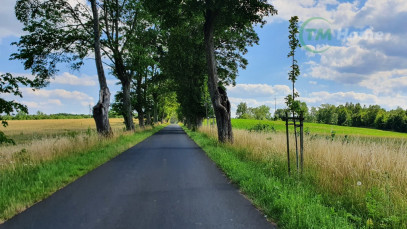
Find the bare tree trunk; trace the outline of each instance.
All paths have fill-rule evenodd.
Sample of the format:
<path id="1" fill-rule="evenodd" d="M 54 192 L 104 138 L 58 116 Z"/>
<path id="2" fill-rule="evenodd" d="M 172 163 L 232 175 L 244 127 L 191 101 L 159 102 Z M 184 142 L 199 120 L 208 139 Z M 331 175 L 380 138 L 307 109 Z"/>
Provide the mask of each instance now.
<path id="1" fill-rule="evenodd" d="M 93 17 L 94 42 L 95 55 L 95 59 L 98 76 L 99 83 L 100 87 L 99 96 L 99 100 L 97 104 L 93 108 L 93 117 L 95 121 L 97 130 L 99 134 L 109 137 L 113 135 L 111 127 L 109 121 L 108 114 L 110 103 L 110 92 L 108 88 L 101 58 L 100 45 L 100 41 L 99 20 L 97 8 L 96 4 L 96 0 L 90 0 L 92 9 Z"/>
<path id="2" fill-rule="evenodd" d="M 154 116 L 153 114 L 154 118 L 153 116 L 154 122 L 154 123 L 158 123 L 158 115 L 157 108 L 157 104 L 154 100 Z"/>
<path id="3" fill-rule="evenodd" d="M 218 140 L 221 142 L 228 142 L 233 143 L 233 135 L 231 121 L 231 109 L 229 100 L 226 92 L 223 88 L 218 86 L 217 63 L 216 65 L 214 42 L 213 38 L 214 36 L 214 26 L 216 15 L 212 10 L 208 9 L 207 8 L 205 17 L 204 34 L 204 39 L 206 52 L 206 56 L 208 71 L 208 87 L 212 102 L 217 122 L 218 132 Z"/>
<path id="4" fill-rule="evenodd" d="M 147 111 L 146 116 L 146 125 L 151 125 L 151 116 L 150 111 Z"/>
<path id="5" fill-rule="evenodd" d="M 137 103 L 135 108 L 138 114 L 139 126 L 142 128 L 144 128 L 144 117 L 143 106 L 144 102 L 143 100 L 142 81 L 142 76 L 138 75 L 136 81 L 136 91 Z"/>
<path id="6" fill-rule="evenodd" d="M 130 80 L 125 80 L 127 81 L 122 81 L 123 95 L 123 115 L 125 123 L 126 129 L 126 130 L 131 131 L 135 129 L 134 123 L 133 121 L 133 117 L 131 104 L 130 91 Z"/>
<path id="7" fill-rule="evenodd" d="M 139 126 L 142 128 L 144 128 L 145 125 L 144 120 L 144 111 L 143 113 L 142 109 L 138 110 L 137 109 L 138 116 Z"/>

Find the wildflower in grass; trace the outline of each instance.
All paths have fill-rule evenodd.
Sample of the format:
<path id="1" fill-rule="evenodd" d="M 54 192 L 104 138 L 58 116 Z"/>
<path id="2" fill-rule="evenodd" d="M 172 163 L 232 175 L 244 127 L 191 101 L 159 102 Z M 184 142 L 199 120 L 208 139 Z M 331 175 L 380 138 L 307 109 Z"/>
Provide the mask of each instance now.
<path id="1" fill-rule="evenodd" d="M 357 183 L 357 186 L 361 186 L 362 184 L 361 180 L 360 182 L 359 180 Z"/>

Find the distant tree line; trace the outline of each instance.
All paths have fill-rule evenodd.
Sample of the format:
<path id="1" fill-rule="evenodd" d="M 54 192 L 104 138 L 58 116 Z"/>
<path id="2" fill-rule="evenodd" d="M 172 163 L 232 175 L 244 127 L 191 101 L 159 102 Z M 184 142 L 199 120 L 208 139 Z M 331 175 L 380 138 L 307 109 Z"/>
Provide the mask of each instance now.
<path id="1" fill-rule="evenodd" d="M 10 120 L 33 120 L 52 119 L 77 119 L 88 118 L 92 118 L 92 115 L 80 114 L 56 113 L 58 114 L 46 114 L 40 111 L 39 111 L 35 114 L 30 114 L 21 111 L 14 115 L 6 115 L 2 116 L 3 119 Z"/>
<path id="2" fill-rule="evenodd" d="M 247 103 L 243 102 L 237 105 L 236 117 L 240 119 L 253 119 L 260 120 L 271 119 L 272 117 L 270 111 L 270 107 L 266 106 L 267 105 L 262 105 L 258 107 L 249 107 L 248 108 Z"/>
<path id="3" fill-rule="evenodd" d="M 362 127 L 401 132 L 407 132 L 407 111 L 400 107 L 399 108 L 388 111 L 378 105 L 363 106 L 359 103 L 354 104 L 352 103 L 347 103 L 344 105 L 337 106 L 329 104 L 322 104 L 321 106 L 308 108 L 306 102 L 300 102 L 300 108 L 304 113 L 305 122 L 319 123 L 355 127 Z M 264 105 L 257 108 L 249 108 L 246 103 L 240 103 L 237 108 L 236 117 L 238 118 L 251 119 L 272 119 L 276 120 L 278 119 L 285 120 L 286 114 L 286 109 L 277 109 L 272 118 L 269 111 L 270 108 Z M 263 107 L 264 111 L 260 112 L 260 107 Z M 262 114 L 262 115 L 255 115 L 256 112 Z M 263 115 L 264 113 L 268 113 L 269 115 Z"/>
<path id="4" fill-rule="evenodd" d="M 321 105 L 318 109 L 312 108 L 309 114 L 309 120 L 321 123 L 345 126 L 375 128 L 383 130 L 388 130 L 400 132 L 407 132 L 407 111 L 399 107 L 393 110 L 387 111 L 378 105 L 362 106 L 358 103 L 355 104 L 351 103 L 345 103 L 347 104 L 338 106 L 327 104 Z"/>

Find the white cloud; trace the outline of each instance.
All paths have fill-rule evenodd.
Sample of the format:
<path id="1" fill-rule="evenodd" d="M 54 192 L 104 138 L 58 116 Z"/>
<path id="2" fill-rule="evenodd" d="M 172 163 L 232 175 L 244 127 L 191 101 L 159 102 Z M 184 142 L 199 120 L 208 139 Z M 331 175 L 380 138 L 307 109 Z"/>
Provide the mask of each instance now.
<path id="1" fill-rule="evenodd" d="M 25 99 L 38 98 L 53 98 L 68 99 L 76 101 L 93 101 L 94 99 L 88 95 L 82 92 L 76 91 L 68 91 L 64 89 L 58 89 L 50 90 L 44 89 L 32 91 L 34 90 L 27 88 L 22 88 L 21 90 L 25 98 Z"/>
<path id="2" fill-rule="evenodd" d="M 374 94 L 383 95 L 393 95 L 407 92 L 407 69 L 403 69 L 399 70 L 397 69 L 395 70 L 378 72 L 369 76 L 368 78 L 360 82 L 360 85 L 367 88 L 372 90 Z"/>
<path id="3" fill-rule="evenodd" d="M 368 76 L 360 74 L 352 73 L 342 73 L 329 67 L 328 67 L 321 65 L 312 66 L 309 74 L 306 74 L 310 77 L 319 79 L 332 80 L 342 83 L 347 84 L 355 84 L 359 83 L 365 79 L 369 77 Z"/>
<path id="4" fill-rule="evenodd" d="M 85 93 L 77 91 L 70 91 L 63 89 L 52 89 L 54 90 L 42 89 L 33 91 L 32 89 L 28 88 L 21 88 L 24 97 L 22 98 L 16 97 L 9 94 L 2 95 L 5 99 L 10 100 L 15 100 L 23 104 L 27 105 L 30 113 L 34 113 L 39 110 L 46 113 L 50 114 L 57 113 L 80 113 L 85 114 L 89 113 L 89 105 L 93 106 L 95 99 Z"/>
<path id="5" fill-rule="evenodd" d="M 271 112 L 274 112 L 274 107 L 276 102 L 277 108 L 281 108 L 285 106 L 284 101 L 284 97 L 292 91 L 287 85 L 274 85 L 274 86 L 266 84 L 238 84 L 234 87 L 230 86 L 227 87 L 228 96 L 231 103 L 232 116 L 234 116 L 239 103 L 244 102 L 250 107 L 257 107 L 263 105 L 269 106 Z"/>
<path id="6" fill-rule="evenodd" d="M 356 85 L 371 90 L 374 95 L 388 96 L 398 94 L 405 95 L 407 87 L 407 73 L 399 73 L 405 71 L 407 64 L 407 42 L 405 38 L 407 34 L 407 28 L 404 24 L 407 19 L 407 1 L 403 0 L 368 0 L 364 2 L 358 1 L 341 3 L 336 1 L 303 1 L 297 0 L 292 1 L 274 0 L 274 4 L 279 11 L 279 15 L 275 17 L 277 21 L 282 20 L 286 21 L 293 15 L 298 15 L 302 22 L 312 17 L 323 17 L 331 21 L 333 30 L 340 28 L 348 33 L 357 32 L 358 36 L 343 37 L 344 39 L 338 40 L 325 52 L 320 54 L 306 53 L 308 58 L 320 56 L 319 62 L 311 61 L 305 64 L 309 66 L 309 71 L 304 73 L 303 76 L 319 79 L 331 80 L 346 85 Z"/>
<path id="7" fill-rule="evenodd" d="M 48 104 L 53 105 L 62 106 L 63 105 L 61 101 L 58 99 L 49 99 L 47 102 Z"/>
<path id="8" fill-rule="evenodd" d="M 21 103 L 25 105 L 30 109 L 36 109 L 40 108 L 40 105 L 39 104 L 35 102 L 21 101 Z"/>
<path id="9" fill-rule="evenodd" d="M 97 85 L 97 78 L 95 75 L 94 77 L 86 76 L 79 77 L 74 75 L 67 72 L 65 72 L 61 75 L 59 75 L 50 81 L 51 83 L 67 85 L 82 86 L 93 86 Z"/>
<path id="10" fill-rule="evenodd" d="M 405 109 L 407 109 L 407 96 L 399 94 L 395 94 L 394 96 L 379 96 L 372 94 L 364 93 L 360 93 L 352 91 L 346 92 L 336 92 L 332 93 L 325 91 L 321 91 L 319 92 L 313 92 L 306 96 L 301 98 L 300 97 L 301 101 L 305 101 L 308 105 L 317 106 L 327 103 L 337 105 L 344 104 L 347 102 L 361 103 L 363 105 L 375 105 L 377 104 L 387 109 L 394 109 L 400 106 Z"/>
<path id="11" fill-rule="evenodd" d="M 264 84 L 238 84 L 234 87 L 232 86 L 228 86 L 227 89 L 228 94 L 230 97 L 234 97 L 255 98 L 268 97 L 281 94 L 287 94 L 290 92 L 290 88 L 288 86 L 284 85 L 275 85 L 275 86 Z"/>
<path id="12" fill-rule="evenodd" d="M 323 17 L 327 19 L 332 19 L 333 15 L 333 11 L 326 10 L 328 6 L 338 5 L 338 1 L 334 0 L 319 1 L 313 0 L 289 0 L 291 1 L 283 0 L 271 0 L 270 3 L 278 10 L 278 14 L 269 18 L 268 17 L 268 22 L 280 21 L 285 20 L 283 21 L 288 21 L 292 16 L 297 15 L 301 21 L 307 20 L 308 18 L 315 17 Z"/>

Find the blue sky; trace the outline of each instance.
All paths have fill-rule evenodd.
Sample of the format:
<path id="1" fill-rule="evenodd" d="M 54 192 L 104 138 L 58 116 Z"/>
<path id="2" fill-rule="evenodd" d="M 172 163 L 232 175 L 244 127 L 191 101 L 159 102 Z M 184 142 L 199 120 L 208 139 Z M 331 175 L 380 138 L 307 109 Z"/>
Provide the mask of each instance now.
<path id="1" fill-rule="evenodd" d="M 290 91 L 291 85 L 288 79 L 290 61 L 287 57 L 288 48 L 288 19 L 294 15 L 300 16 L 300 25 L 311 18 L 321 17 L 330 23 L 319 20 L 311 20 L 305 29 L 314 28 L 332 31 L 332 40 L 307 40 L 307 32 L 302 33 L 308 49 L 319 51 L 328 48 L 326 52 L 316 53 L 308 51 L 303 47 L 297 53 L 301 74 L 296 84 L 296 89 L 300 94 L 300 100 L 306 101 L 309 106 L 318 106 L 324 103 L 339 105 L 348 102 L 358 102 L 365 105 L 378 104 L 387 109 L 394 109 L 400 106 L 407 110 L 407 39 L 407 25 L 407 0 L 382 0 L 348 1 L 327 0 L 323 1 L 309 0 L 274 0 L 270 1 L 278 11 L 278 15 L 268 18 L 268 23 L 262 28 L 256 28 L 260 38 L 260 45 L 249 48 L 249 52 L 246 56 L 249 62 L 247 69 L 240 71 L 236 87 L 228 87 L 228 94 L 232 103 L 233 114 L 239 102 L 247 102 L 249 106 L 254 107 L 265 104 L 271 107 L 274 112 L 274 97 L 277 102 L 277 108 L 284 108 L 284 98 Z M 98 86 L 94 61 L 90 58 L 79 72 L 72 72 L 65 66 L 60 66 L 60 72 L 48 87 L 36 92 L 27 89 L 23 90 L 24 99 L 16 99 L 28 105 L 31 114 L 39 110 L 46 113 L 89 113 L 89 105 L 95 104 L 98 98 Z M 14 16 L 13 9 L 15 0 L 2 0 L 2 7 L 0 11 L 0 72 L 10 72 L 17 75 L 28 74 L 20 62 L 8 60 L 10 54 L 16 51 L 15 47 L 10 46 L 10 42 L 17 41 L 22 32 L 21 26 Z M 108 83 L 113 96 L 119 88 L 113 76 L 108 76 Z"/>

